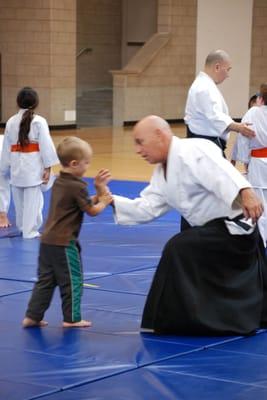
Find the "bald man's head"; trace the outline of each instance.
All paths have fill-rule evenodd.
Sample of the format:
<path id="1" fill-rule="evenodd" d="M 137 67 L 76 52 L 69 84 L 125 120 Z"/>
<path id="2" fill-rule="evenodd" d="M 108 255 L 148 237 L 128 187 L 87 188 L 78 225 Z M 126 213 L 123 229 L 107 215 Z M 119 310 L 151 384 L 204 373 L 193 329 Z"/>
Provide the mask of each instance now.
<path id="1" fill-rule="evenodd" d="M 147 161 L 152 164 L 159 163 L 165 163 L 167 159 L 169 148 L 173 134 L 169 125 L 165 120 L 157 116 L 151 115 L 144 118 L 137 123 L 134 128 L 133 133 L 135 143 L 136 151 L 139 154 Z"/>
<path id="2" fill-rule="evenodd" d="M 210 52 L 206 59 L 205 64 L 205 72 L 213 79 L 216 84 L 219 84 L 223 82 L 229 75 L 229 73 L 231 69 L 231 62 L 230 57 L 226 51 L 222 50 L 217 50 Z"/>

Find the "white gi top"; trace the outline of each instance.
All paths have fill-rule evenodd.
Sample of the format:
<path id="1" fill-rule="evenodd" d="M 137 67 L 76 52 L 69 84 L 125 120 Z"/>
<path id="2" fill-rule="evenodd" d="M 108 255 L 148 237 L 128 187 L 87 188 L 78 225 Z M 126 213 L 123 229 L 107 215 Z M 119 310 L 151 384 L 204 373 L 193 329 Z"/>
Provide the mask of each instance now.
<path id="1" fill-rule="evenodd" d="M 11 184 L 20 187 L 27 187 L 36 186 L 42 184 L 42 177 L 44 169 L 50 167 L 59 163 L 55 148 L 51 137 L 49 131 L 48 125 L 45 119 L 39 115 L 35 115 L 31 123 L 30 131 L 28 136 L 31 143 L 39 143 L 39 151 L 26 153 L 22 152 L 11 152 L 11 145 L 16 145 L 18 140 L 19 125 L 23 114 L 26 111 L 22 108 L 18 113 L 13 116 L 7 121 L 5 131 L 4 138 L 1 161 L 0 162 L 0 170 L 5 174 L 10 172 Z"/>
<path id="2" fill-rule="evenodd" d="M 255 132 L 256 136 L 250 139 L 239 134 L 238 136 L 237 155 L 237 159 L 242 162 L 247 163 L 250 161 L 250 154 L 252 149 L 258 148 L 262 148 L 267 147 L 267 105 L 260 106 L 255 106 L 250 108 L 242 118 L 242 122 L 248 123 L 252 123 L 252 128 Z"/>
<path id="3" fill-rule="evenodd" d="M 249 183 L 227 160 L 222 157 L 221 149 L 213 143 L 204 139 L 181 139 L 173 137 L 168 155 L 166 179 L 165 180 L 163 167 L 160 163 L 156 166 L 149 185 L 140 193 L 140 197 L 132 200 L 121 196 L 114 195 L 115 213 L 115 220 L 120 224 L 130 224 L 144 223 L 162 215 L 172 208 L 180 212 L 191 226 L 200 226 L 213 219 L 223 217 L 233 218 L 242 213 L 240 206 L 237 199 L 239 191 L 243 188 L 252 187 Z M 241 234 L 233 231 L 231 233 Z"/>
<path id="4" fill-rule="evenodd" d="M 233 121 L 229 114 L 228 108 L 224 99 L 216 84 L 209 75 L 204 72 L 200 72 L 192 84 L 189 90 L 186 104 L 184 121 L 188 126 L 191 132 L 199 135 L 219 137 L 226 141 L 229 135 L 227 128 Z"/>

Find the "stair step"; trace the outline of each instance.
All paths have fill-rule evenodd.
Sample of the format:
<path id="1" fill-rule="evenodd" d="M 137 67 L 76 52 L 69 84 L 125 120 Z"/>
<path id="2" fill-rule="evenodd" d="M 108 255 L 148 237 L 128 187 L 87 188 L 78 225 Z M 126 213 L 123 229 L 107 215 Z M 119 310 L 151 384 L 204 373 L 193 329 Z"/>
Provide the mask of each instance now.
<path id="1" fill-rule="evenodd" d="M 110 126 L 112 123 L 112 110 L 113 92 L 111 88 L 93 88 L 93 89 L 85 91 L 81 96 L 77 97 L 76 110 L 77 108 L 77 126 Z"/>

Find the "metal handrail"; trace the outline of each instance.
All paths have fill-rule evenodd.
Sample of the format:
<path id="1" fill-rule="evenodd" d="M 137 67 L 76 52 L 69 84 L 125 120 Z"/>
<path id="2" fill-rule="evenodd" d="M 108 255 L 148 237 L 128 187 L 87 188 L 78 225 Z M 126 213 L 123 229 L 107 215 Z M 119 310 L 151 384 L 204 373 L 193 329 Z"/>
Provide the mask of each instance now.
<path id="1" fill-rule="evenodd" d="M 82 49 L 81 49 L 76 56 L 76 58 L 80 57 L 83 53 L 87 53 L 92 52 L 92 48 L 86 47 Z"/>

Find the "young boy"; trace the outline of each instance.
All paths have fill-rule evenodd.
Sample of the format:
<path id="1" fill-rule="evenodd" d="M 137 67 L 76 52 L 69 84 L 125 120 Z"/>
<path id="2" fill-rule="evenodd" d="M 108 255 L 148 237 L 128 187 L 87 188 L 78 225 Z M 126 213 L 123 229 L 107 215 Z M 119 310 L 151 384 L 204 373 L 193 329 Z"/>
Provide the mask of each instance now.
<path id="1" fill-rule="evenodd" d="M 55 287 L 59 286 L 62 303 L 63 317 L 63 327 L 90 327 L 92 322 L 83 320 L 81 316 L 82 270 L 79 244 L 77 240 L 81 226 L 84 212 L 91 216 L 95 216 L 104 210 L 112 201 L 111 195 L 106 185 L 110 179 L 110 173 L 106 170 L 100 170 L 95 179 L 96 195 L 90 197 L 87 190 L 87 184 L 81 179 L 90 164 L 92 151 L 88 143 L 76 137 L 67 137 L 58 145 L 57 150 L 58 157 L 62 166 L 59 177 L 55 181 L 52 190 L 49 214 L 41 239 L 39 256 L 38 279 L 34 287 L 25 317 L 22 323 L 23 327 L 41 327 L 48 324 L 42 319 L 50 304 Z"/>

